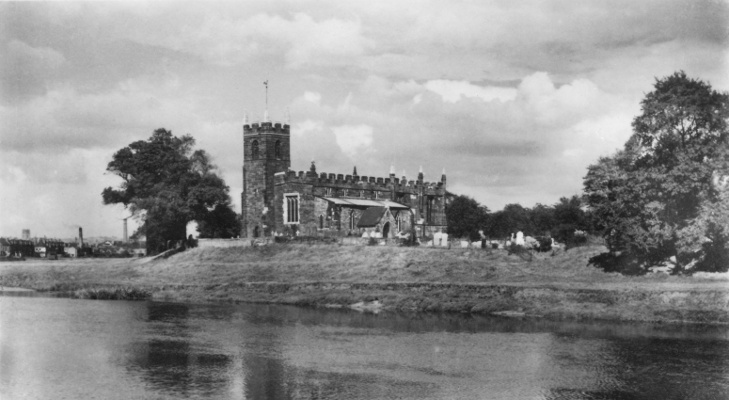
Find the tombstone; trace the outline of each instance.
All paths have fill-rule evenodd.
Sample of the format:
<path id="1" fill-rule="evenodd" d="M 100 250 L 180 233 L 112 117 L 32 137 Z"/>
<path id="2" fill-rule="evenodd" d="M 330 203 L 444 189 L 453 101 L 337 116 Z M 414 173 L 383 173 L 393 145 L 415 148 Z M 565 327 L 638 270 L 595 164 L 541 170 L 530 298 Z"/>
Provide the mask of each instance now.
<path id="1" fill-rule="evenodd" d="M 435 246 L 444 247 L 448 247 L 448 234 L 441 232 L 437 232 L 433 234 L 433 242 Z"/>
<path id="2" fill-rule="evenodd" d="M 519 246 L 524 246 L 525 244 L 523 232 L 519 231 L 516 235 L 516 245 Z"/>

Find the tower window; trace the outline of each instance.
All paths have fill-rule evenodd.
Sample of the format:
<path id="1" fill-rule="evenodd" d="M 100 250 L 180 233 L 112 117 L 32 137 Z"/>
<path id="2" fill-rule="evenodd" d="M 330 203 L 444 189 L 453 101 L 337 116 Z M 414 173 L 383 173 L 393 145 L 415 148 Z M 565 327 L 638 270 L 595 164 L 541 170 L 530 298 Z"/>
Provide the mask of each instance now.
<path id="1" fill-rule="evenodd" d="M 299 223 L 299 194 L 287 194 L 284 198 L 284 220 L 286 224 L 295 224 Z"/>
<path id="2" fill-rule="evenodd" d="M 259 146 L 258 141 L 253 141 L 251 145 L 251 151 L 252 159 L 254 159 L 254 160 L 259 158 Z"/>
<path id="3" fill-rule="evenodd" d="M 281 159 L 282 157 L 281 142 L 276 140 L 274 150 L 275 148 L 275 158 L 277 159 Z"/>

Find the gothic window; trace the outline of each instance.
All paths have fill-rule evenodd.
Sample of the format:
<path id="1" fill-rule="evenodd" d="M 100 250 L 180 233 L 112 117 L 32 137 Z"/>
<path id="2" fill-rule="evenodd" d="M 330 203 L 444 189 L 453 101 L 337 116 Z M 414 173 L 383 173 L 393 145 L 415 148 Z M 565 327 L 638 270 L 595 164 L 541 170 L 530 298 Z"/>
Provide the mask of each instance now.
<path id="1" fill-rule="evenodd" d="M 323 215 L 319 215 L 319 229 L 324 229 L 324 219 Z"/>
<path id="2" fill-rule="evenodd" d="M 294 224 L 299 223 L 299 198 L 298 194 L 293 194 L 289 195 L 285 195 L 285 222 L 288 224 Z"/>
<path id="3" fill-rule="evenodd" d="M 275 148 L 275 158 L 277 159 L 281 159 L 282 157 L 281 142 L 276 140 L 274 150 Z"/>
<path id="4" fill-rule="evenodd" d="M 253 141 L 251 145 L 251 151 L 252 159 L 254 160 L 259 158 L 259 146 L 258 141 Z"/>
<path id="5" fill-rule="evenodd" d="M 331 197 L 332 195 L 332 188 L 326 188 L 326 196 L 327 196 Z"/>
<path id="6" fill-rule="evenodd" d="M 354 210 L 351 210 L 350 213 L 349 224 L 349 228 L 350 230 L 354 230 L 355 228 L 355 224 L 354 220 L 355 214 Z"/>

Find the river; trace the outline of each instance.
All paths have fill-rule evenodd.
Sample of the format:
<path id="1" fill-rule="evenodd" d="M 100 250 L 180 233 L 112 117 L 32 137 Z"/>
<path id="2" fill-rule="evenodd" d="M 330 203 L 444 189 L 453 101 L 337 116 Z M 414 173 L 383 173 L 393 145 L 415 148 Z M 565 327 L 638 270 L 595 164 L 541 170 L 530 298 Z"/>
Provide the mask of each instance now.
<path id="1" fill-rule="evenodd" d="M 204 305 L 151 302 L 97 301 L 16 295 L 0 297 L 0 398 L 5 399 L 662 399 L 729 399 L 729 328 L 723 327 L 561 322 L 434 314 L 365 314 L 348 310 L 326 310 L 267 305 Z"/>

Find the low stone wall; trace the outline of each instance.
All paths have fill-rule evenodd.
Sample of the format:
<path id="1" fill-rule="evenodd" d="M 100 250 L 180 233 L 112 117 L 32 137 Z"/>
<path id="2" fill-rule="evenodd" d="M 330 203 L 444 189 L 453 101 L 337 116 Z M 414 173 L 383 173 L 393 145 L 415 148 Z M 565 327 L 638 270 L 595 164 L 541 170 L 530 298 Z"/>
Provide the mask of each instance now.
<path id="1" fill-rule="evenodd" d="M 274 243 L 274 241 L 284 243 L 288 242 L 295 243 L 323 243 L 328 242 L 323 239 L 330 239 L 332 244 L 337 244 L 355 246 L 359 246 L 374 245 L 369 241 L 372 239 L 355 236 L 335 237 L 316 237 L 312 236 L 308 242 L 304 236 L 298 240 L 276 240 L 272 237 L 268 237 L 253 239 L 248 238 L 226 239 L 197 239 L 198 247 L 205 248 L 248 247 L 255 245 L 264 245 Z M 432 247 L 448 249 L 473 248 L 481 248 L 480 242 L 476 242 L 470 243 L 465 241 L 453 240 L 435 245 L 432 240 L 427 242 L 421 242 L 420 247 Z M 392 238 L 374 238 L 376 245 L 385 246 L 400 246 L 402 243 L 402 239 Z"/>
<path id="2" fill-rule="evenodd" d="M 239 239 L 197 239 L 197 247 L 204 248 L 215 248 L 238 247 L 250 247 L 252 243 L 252 239 L 237 238 Z"/>

